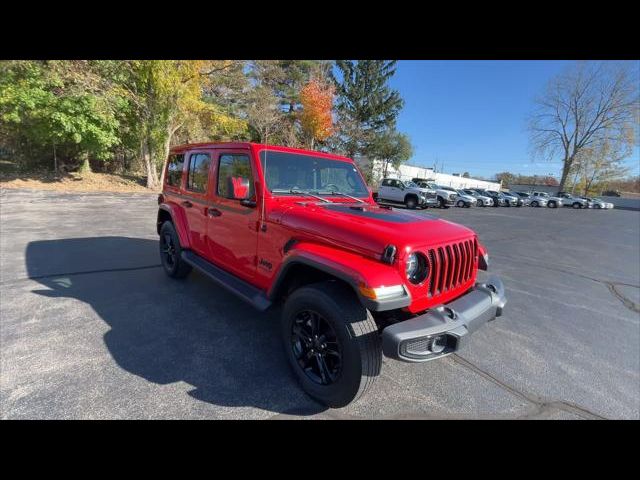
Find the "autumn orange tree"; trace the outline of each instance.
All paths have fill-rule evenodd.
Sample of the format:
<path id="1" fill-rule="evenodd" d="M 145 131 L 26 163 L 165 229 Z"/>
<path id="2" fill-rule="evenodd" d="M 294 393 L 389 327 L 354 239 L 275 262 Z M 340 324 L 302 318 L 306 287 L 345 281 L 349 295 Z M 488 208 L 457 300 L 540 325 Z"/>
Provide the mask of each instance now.
<path id="1" fill-rule="evenodd" d="M 316 79 L 312 79 L 300 90 L 300 101 L 302 105 L 302 109 L 300 113 L 300 120 L 302 129 L 305 135 L 308 139 L 310 148 L 313 149 L 316 141 L 324 141 L 333 133 L 333 124 L 332 111 L 334 95 L 334 89 L 333 85 L 324 83 Z"/>

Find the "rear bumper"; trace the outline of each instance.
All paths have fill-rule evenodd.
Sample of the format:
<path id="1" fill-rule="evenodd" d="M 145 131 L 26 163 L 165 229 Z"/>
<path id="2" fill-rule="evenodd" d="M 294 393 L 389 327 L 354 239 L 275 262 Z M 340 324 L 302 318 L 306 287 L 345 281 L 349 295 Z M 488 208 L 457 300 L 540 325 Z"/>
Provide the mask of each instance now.
<path id="1" fill-rule="evenodd" d="M 442 357 L 455 352 L 465 344 L 469 335 L 488 322 L 501 315 L 506 302 L 504 287 L 499 277 L 492 276 L 484 283 L 478 283 L 465 295 L 448 304 L 431 309 L 419 316 L 386 327 L 382 333 L 382 344 L 384 356 L 406 362 L 423 362 Z"/>

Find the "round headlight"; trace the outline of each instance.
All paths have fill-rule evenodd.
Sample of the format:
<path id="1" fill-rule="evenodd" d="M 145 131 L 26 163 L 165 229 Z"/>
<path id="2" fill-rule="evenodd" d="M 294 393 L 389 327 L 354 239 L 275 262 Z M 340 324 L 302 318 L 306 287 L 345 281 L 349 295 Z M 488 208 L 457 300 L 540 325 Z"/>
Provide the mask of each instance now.
<path id="1" fill-rule="evenodd" d="M 406 271 L 407 279 L 414 284 L 418 284 L 422 282 L 427 278 L 428 274 L 428 264 L 427 260 L 425 256 L 419 253 L 411 253 L 407 259 L 406 264 Z"/>

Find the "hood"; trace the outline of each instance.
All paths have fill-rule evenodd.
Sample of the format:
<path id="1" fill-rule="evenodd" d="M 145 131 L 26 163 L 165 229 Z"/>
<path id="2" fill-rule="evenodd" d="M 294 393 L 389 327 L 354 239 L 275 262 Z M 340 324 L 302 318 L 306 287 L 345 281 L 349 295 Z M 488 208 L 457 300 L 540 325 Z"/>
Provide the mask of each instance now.
<path id="1" fill-rule="evenodd" d="M 372 204 L 362 205 L 354 203 L 336 203 L 330 204 L 302 203 L 293 205 L 281 215 L 280 222 L 295 232 L 315 238 L 321 238 L 326 242 L 350 249 L 369 256 L 379 257 L 387 245 L 394 244 L 400 253 L 407 247 L 413 248 L 439 244 L 474 237 L 476 233 L 465 227 L 431 215 L 393 209 Z"/>

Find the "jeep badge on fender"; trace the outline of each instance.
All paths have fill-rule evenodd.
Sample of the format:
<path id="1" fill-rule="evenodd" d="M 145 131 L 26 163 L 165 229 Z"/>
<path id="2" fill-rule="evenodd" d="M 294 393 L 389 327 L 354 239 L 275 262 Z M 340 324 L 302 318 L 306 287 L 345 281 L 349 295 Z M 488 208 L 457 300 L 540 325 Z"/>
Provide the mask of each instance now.
<path id="1" fill-rule="evenodd" d="M 209 143 L 178 146 L 170 151 L 157 218 L 161 262 L 168 276 L 183 279 L 195 266 L 219 285 L 262 311 L 277 303 L 282 303 L 281 334 L 286 357 L 306 393 L 330 407 L 343 407 L 363 395 L 380 373 L 382 356 L 408 362 L 422 362 L 446 356 L 458 350 L 475 330 L 500 315 L 506 302 L 503 284 L 497 276 L 477 283 L 478 269 L 488 269 L 488 255 L 471 229 L 431 216 L 377 205 L 354 162 L 348 158 L 325 153 L 250 143 Z"/>

